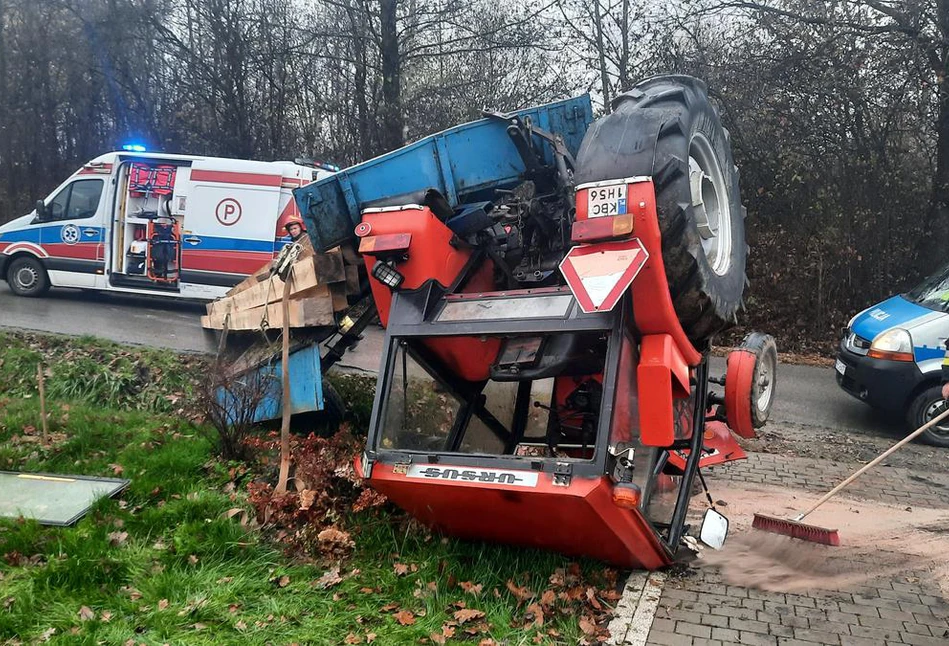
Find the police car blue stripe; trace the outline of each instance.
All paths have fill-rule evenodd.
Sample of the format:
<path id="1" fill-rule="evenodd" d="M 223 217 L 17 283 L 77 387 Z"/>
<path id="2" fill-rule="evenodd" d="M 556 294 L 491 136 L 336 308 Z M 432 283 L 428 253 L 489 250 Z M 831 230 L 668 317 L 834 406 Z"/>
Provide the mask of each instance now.
<path id="1" fill-rule="evenodd" d="M 907 327 L 908 323 L 933 313 L 928 309 L 910 302 L 900 296 L 894 296 L 860 314 L 854 321 L 851 328 L 854 333 L 863 338 L 871 341 L 883 331 L 896 327 Z"/>

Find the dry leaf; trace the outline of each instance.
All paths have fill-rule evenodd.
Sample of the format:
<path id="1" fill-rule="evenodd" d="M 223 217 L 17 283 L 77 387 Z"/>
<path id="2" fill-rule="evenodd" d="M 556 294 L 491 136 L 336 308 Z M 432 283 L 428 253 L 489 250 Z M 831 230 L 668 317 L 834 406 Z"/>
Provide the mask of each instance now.
<path id="1" fill-rule="evenodd" d="M 194 565 L 196 565 L 199 561 L 198 557 L 196 555 L 193 554 L 189 555 L 188 560 L 189 564 Z"/>
<path id="2" fill-rule="evenodd" d="M 464 592 L 477 596 L 481 594 L 483 588 L 483 584 L 475 584 L 469 581 L 458 583 Z"/>
<path id="3" fill-rule="evenodd" d="M 366 644 L 374 642 L 377 636 L 376 634 L 372 632 L 367 632 L 365 638 L 366 636 Z"/>
<path id="4" fill-rule="evenodd" d="M 48 628 L 41 634 L 40 639 L 43 642 L 47 642 L 56 632 L 56 628 Z"/>
<path id="5" fill-rule="evenodd" d="M 542 606 L 537 603 L 528 604 L 526 611 L 526 618 L 533 627 L 539 628 L 543 626 L 544 622 L 544 612 Z"/>
<path id="6" fill-rule="evenodd" d="M 108 465 L 112 470 L 115 475 L 119 476 L 123 474 L 124 470 L 121 464 L 112 463 Z"/>
<path id="7" fill-rule="evenodd" d="M 556 595 L 553 591 L 548 589 L 542 593 L 540 601 L 541 605 L 550 606 L 554 604 L 556 600 Z"/>
<path id="8" fill-rule="evenodd" d="M 344 644 L 362 644 L 362 637 L 358 636 L 353 633 L 348 633 L 344 639 Z"/>
<path id="9" fill-rule="evenodd" d="M 479 646 L 496 646 L 496 642 L 493 639 L 489 638 L 484 638 L 486 639 L 482 639 L 479 643 Z"/>
<path id="10" fill-rule="evenodd" d="M 158 610 L 166 610 L 169 605 L 169 601 L 166 599 L 162 599 L 157 603 Z"/>
<path id="11" fill-rule="evenodd" d="M 380 611 L 383 612 L 388 612 L 396 609 L 400 606 L 399 605 L 398 603 L 392 602 L 381 607 Z"/>
<path id="12" fill-rule="evenodd" d="M 517 586 L 513 581 L 509 579 L 506 584 L 507 589 L 520 601 L 525 601 L 534 597 L 534 593 L 525 586 L 521 587 Z"/>
<path id="13" fill-rule="evenodd" d="M 403 610 L 393 615 L 395 619 L 400 625 L 407 626 L 415 624 L 416 620 L 414 615 L 411 611 Z"/>
<path id="14" fill-rule="evenodd" d="M 594 623 L 586 617 L 582 617 L 579 621 L 579 626 L 581 630 L 585 635 L 590 636 L 594 635 L 596 632 L 596 627 Z"/>
<path id="15" fill-rule="evenodd" d="M 316 580 L 315 585 L 323 590 L 336 585 L 342 581 L 342 577 L 340 575 L 340 569 L 338 565 L 325 573 L 318 579 Z"/>
<path id="16" fill-rule="evenodd" d="M 128 537 L 128 532 L 120 531 L 112 532 L 108 534 L 109 542 L 111 546 L 119 546 L 125 543 Z"/>
<path id="17" fill-rule="evenodd" d="M 408 574 L 409 570 L 409 566 L 405 564 L 401 563 L 395 563 L 393 566 L 393 570 L 397 576 L 404 576 Z"/>
<path id="18" fill-rule="evenodd" d="M 247 626 L 245 622 L 242 620 L 238 620 L 240 621 L 236 622 L 235 627 L 237 630 L 242 631 L 246 630 Z"/>
<path id="19" fill-rule="evenodd" d="M 486 614 L 482 611 L 473 609 L 462 609 L 454 612 L 452 617 L 460 624 L 464 624 L 471 621 L 483 618 Z"/>
<path id="20" fill-rule="evenodd" d="M 87 606 L 82 606 L 79 611 L 79 617 L 81 621 L 88 621 L 94 619 L 95 615 L 94 611 Z"/>
<path id="21" fill-rule="evenodd" d="M 305 489 L 299 493 L 300 507 L 301 510 L 309 510 L 315 501 L 316 490 Z M 352 643 L 359 643 L 357 642 L 349 642 Z"/>
<path id="22" fill-rule="evenodd" d="M 203 630 L 208 627 L 204 624 L 199 622 L 192 625 L 192 628 L 197 631 L 199 631 Z"/>

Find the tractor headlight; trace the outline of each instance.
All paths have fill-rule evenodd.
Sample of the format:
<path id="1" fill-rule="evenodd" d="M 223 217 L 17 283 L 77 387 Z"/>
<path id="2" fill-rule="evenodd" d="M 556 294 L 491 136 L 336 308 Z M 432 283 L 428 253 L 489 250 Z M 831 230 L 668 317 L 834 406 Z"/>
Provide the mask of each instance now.
<path id="1" fill-rule="evenodd" d="M 868 353 L 869 357 L 888 360 L 912 362 L 914 359 L 912 338 L 907 330 L 899 328 L 893 328 L 878 335 L 872 342 Z"/>

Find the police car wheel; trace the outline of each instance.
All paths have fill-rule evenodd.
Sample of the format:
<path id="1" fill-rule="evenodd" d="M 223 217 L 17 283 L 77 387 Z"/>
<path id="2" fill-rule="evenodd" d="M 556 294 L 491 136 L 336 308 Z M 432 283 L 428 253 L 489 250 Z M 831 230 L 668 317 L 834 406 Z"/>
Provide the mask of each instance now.
<path id="1" fill-rule="evenodd" d="M 728 135 L 708 97 L 704 83 L 689 76 L 673 75 L 647 78 L 613 101 L 613 112 L 590 126 L 577 156 L 576 184 L 635 176 L 650 176 L 654 182 L 658 217 L 662 238 L 662 258 L 675 310 L 685 333 L 697 348 L 705 351 L 716 334 L 733 324 L 742 302 L 747 249 L 744 226 L 745 210 L 740 201 L 738 170 L 734 163 Z"/>
<path id="2" fill-rule="evenodd" d="M 912 402 L 907 413 L 907 431 L 911 432 L 928 422 L 946 410 L 947 403 L 942 398 L 940 386 L 936 385 L 928 388 L 919 394 Z M 923 433 L 920 438 L 923 442 L 940 447 L 949 448 L 949 421 L 944 420 Z"/>
<path id="3" fill-rule="evenodd" d="M 39 260 L 32 257 L 27 256 L 15 259 L 11 262 L 7 272 L 7 281 L 12 292 L 17 295 L 27 297 L 35 297 L 43 295 L 50 287 L 48 274 Z"/>

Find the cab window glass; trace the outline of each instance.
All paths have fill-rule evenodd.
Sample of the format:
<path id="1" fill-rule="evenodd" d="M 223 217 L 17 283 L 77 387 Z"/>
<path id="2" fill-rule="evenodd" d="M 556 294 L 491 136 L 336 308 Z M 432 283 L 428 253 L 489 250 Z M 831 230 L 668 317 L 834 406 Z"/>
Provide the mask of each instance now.
<path id="1" fill-rule="evenodd" d="M 68 220 L 89 218 L 94 216 L 97 210 L 104 184 L 101 178 L 75 181 L 61 190 L 48 205 L 51 220 Z"/>
<path id="2" fill-rule="evenodd" d="M 936 311 L 949 312 L 949 265 L 948 264 L 905 295 L 907 299 L 920 305 Z"/>

